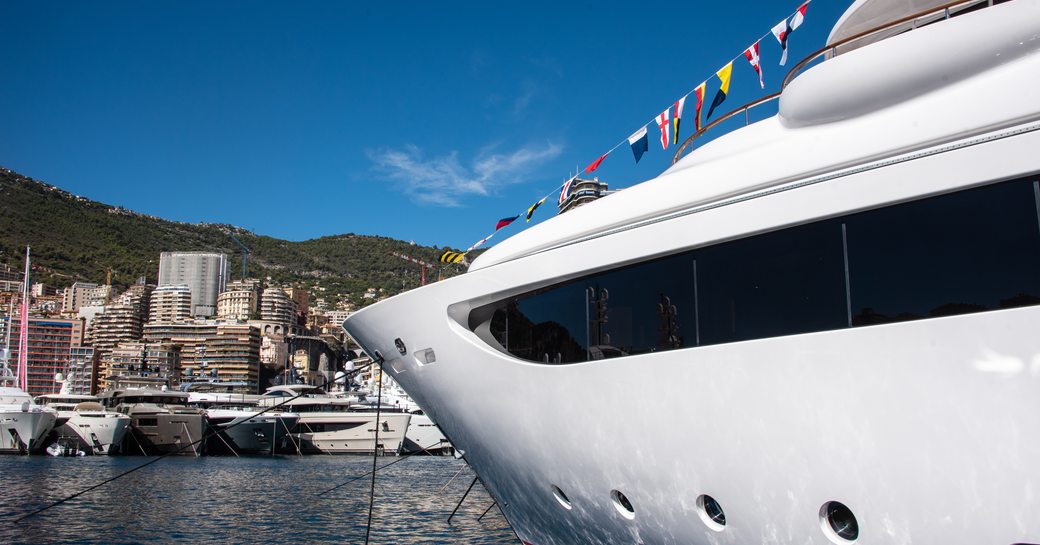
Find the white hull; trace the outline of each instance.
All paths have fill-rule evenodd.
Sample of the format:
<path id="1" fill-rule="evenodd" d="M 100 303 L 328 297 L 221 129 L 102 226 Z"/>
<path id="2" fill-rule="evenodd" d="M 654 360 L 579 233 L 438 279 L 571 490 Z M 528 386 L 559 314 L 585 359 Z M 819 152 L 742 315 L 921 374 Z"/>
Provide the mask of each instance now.
<path id="1" fill-rule="evenodd" d="M 17 408 L 7 407 L 0 409 L 0 453 L 33 453 L 41 450 L 44 445 L 44 440 L 53 427 L 57 416 L 53 412 L 40 410 L 38 408 L 25 412 Z"/>
<path id="2" fill-rule="evenodd" d="M 449 453 L 452 449 L 451 444 L 433 421 L 427 416 L 423 414 L 412 414 L 406 435 L 402 452 L 408 454 L 422 453 L 435 454 Z"/>
<path id="3" fill-rule="evenodd" d="M 479 476 L 523 542 L 537 545 L 585 543 L 710 544 L 1040 543 L 1040 334 L 1040 306 L 1028 306 L 878 325 L 854 324 L 853 315 L 870 309 L 848 304 L 848 325 L 801 333 L 702 343 L 687 334 L 685 347 L 593 361 L 517 355 L 496 344 L 481 308 L 661 257 L 707 256 L 728 243 L 945 194 L 1009 180 L 1033 184 L 1040 203 L 1040 128 L 1035 75 L 1039 67 L 1040 1 L 1017 0 L 880 42 L 826 62 L 797 78 L 781 100 L 781 115 L 717 139 L 657 178 L 531 228 L 489 250 L 463 275 L 403 294 L 354 313 L 343 326 L 441 427 Z M 916 78 L 902 93 L 872 95 L 868 110 L 821 114 L 875 75 L 894 86 Z M 858 539 L 841 540 L 821 514 L 832 501 L 848 506 L 858 522 Z M 929 59 L 957 60 L 957 47 L 978 50 L 969 71 L 945 72 Z M 682 310 L 680 320 L 722 323 L 732 306 Z M 713 497 L 725 510 L 725 525 L 711 524 L 699 504 L 702 494 Z M 1001 88 L 1002 98 L 981 105 L 977 95 L 982 87 Z M 844 296 L 859 280 L 846 255 Z M 800 311 L 792 305 L 777 313 L 776 324 Z M 1010 260 L 988 264 L 995 271 L 1020 266 Z M 697 287 L 696 261 L 683 278 Z M 894 71 L 879 61 L 898 57 L 903 63 Z M 536 311 L 556 318 L 555 307 L 547 302 Z M 839 224 L 838 279 L 845 224 Z M 570 323 L 593 324 L 585 310 Z M 922 230 L 945 218 L 921 217 Z M 645 326 L 651 339 L 659 327 L 656 318 Z M 532 347 L 545 340 L 536 333 L 526 339 Z M 737 294 L 753 299 L 757 285 Z M 973 104 L 955 115 L 954 104 Z"/>
<path id="4" fill-rule="evenodd" d="M 79 413 L 73 413 L 68 416 L 68 421 L 54 429 L 54 433 L 58 438 L 65 437 L 75 437 L 78 441 L 81 449 L 91 454 L 104 455 L 113 453 L 113 446 L 121 444 L 129 428 L 131 419 L 127 416 L 116 413 L 93 412 Z"/>
<path id="5" fill-rule="evenodd" d="M 348 454 L 362 454 L 376 452 L 395 454 L 400 451 L 412 415 L 405 413 L 382 413 L 379 420 L 378 443 L 376 441 L 376 414 L 365 412 L 345 412 L 311 413 L 301 412 L 294 437 L 303 453 Z"/>

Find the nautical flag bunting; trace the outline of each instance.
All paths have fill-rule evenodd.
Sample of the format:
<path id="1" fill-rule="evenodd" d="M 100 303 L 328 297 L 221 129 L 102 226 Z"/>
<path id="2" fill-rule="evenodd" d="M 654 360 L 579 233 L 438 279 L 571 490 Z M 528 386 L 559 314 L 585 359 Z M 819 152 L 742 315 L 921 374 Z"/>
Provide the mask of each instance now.
<path id="1" fill-rule="evenodd" d="M 519 218 L 519 215 L 511 217 L 503 218 L 497 222 L 495 230 L 497 231 L 502 228 L 509 225 L 514 221 Z"/>
<path id="2" fill-rule="evenodd" d="M 645 125 L 628 138 L 636 163 L 638 163 L 644 153 L 648 151 L 648 132 Z"/>
<path id="3" fill-rule="evenodd" d="M 590 173 L 596 170 L 600 165 L 605 158 L 609 153 L 609 152 L 599 157 L 597 160 L 592 163 L 585 169 L 585 173 Z"/>
<path id="4" fill-rule="evenodd" d="M 756 41 L 751 47 L 744 51 L 744 55 L 748 60 L 752 67 L 758 75 L 760 83 L 760 87 L 764 90 L 764 85 L 763 76 L 760 64 L 759 50 L 760 46 L 760 41 Z"/>
<path id="5" fill-rule="evenodd" d="M 538 201 L 528 208 L 526 215 L 526 222 L 530 222 L 534 212 L 540 205 L 544 203 L 547 197 L 543 197 L 542 199 Z"/>
<path id="6" fill-rule="evenodd" d="M 675 112 L 673 120 L 673 144 L 678 144 L 680 122 L 683 111 L 686 96 L 682 96 L 674 105 Z"/>
<path id="7" fill-rule="evenodd" d="M 695 130 L 700 132 L 701 126 L 701 113 L 704 100 L 704 96 L 706 91 L 706 82 L 702 82 L 699 86 L 695 88 L 694 93 L 696 100 L 695 115 L 696 113 L 695 122 Z"/>
<path id="8" fill-rule="evenodd" d="M 656 120 L 661 132 L 661 142 L 663 149 L 667 150 L 669 143 L 669 137 L 670 123 L 669 125 L 670 108 L 668 108 L 659 115 Z"/>
<path id="9" fill-rule="evenodd" d="M 787 18 L 780 22 L 771 29 L 773 34 L 779 42 L 782 49 L 782 54 L 780 64 L 781 66 L 785 65 L 787 58 L 787 52 L 788 40 L 791 33 L 801 25 L 804 20 L 807 10 L 808 2 L 804 2 L 791 17 Z"/>
<path id="10" fill-rule="evenodd" d="M 722 103 L 726 99 L 728 92 L 731 76 L 733 62 L 731 60 L 726 66 L 719 70 L 716 74 L 720 81 L 720 87 L 710 107 L 707 116 L 709 120 L 716 107 Z"/>

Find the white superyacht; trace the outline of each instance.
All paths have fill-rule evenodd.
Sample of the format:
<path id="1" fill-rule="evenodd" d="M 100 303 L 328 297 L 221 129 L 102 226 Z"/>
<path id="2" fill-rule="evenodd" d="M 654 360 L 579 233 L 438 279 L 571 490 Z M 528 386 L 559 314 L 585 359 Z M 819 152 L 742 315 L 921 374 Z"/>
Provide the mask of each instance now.
<path id="1" fill-rule="evenodd" d="M 7 365 L 6 348 L 0 356 L 0 453 L 28 454 L 40 451 L 44 446 L 44 440 L 53 428 L 57 417 L 56 412 L 35 403 L 29 394 L 17 386 L 17 379 Z"/>
<path id="2" fill-rule="evenodd" d="M 795 75 L 780 95 L 777 115 L 722 136 L 692 152 L 658 177 L 554 218 L 507 239 L 476 259 L 466 274 L 414 290 L 363 309 L 347 319 L 343 327 L 435 419 L 480 478 L 524 543 L 535 545 L 589 543 L 716 544 L 1039 543 L 1040 531 L 1040 153 L 1040 0 L 946 4 L 925 0 L 857 0 L 832 29 L 825 60 Z M 654 385 L 653 395 L 633 395 L 634 376 Z"/>

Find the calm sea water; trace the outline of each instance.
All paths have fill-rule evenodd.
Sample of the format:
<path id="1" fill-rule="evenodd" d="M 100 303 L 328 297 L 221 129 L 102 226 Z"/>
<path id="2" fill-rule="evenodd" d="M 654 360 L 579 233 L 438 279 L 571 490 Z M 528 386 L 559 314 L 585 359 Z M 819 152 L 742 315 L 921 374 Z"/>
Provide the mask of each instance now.
<path id="1" fill-rule="evenodd" d="M 0 543 L 338 543 L 365 543 L 370 478 L 359 479 L 332 492 L 326 490 L 371 470 L 371 458 L 358 456 L 254 457 L 170 457 L 20 523 L 12 522 L 25 513 L 82 490 L 149 460 L 142 457 L 116 457 L 54 458 L 47 456 L 0 456 Z M 411 457 L 378 472 L 370 544 L 515 544 L 519 542 L 496 507 L 478 522 L 478 518 L 493 502 L 478 482 L 449 526 L 446 520 L 474 476 L 462 461 L 449 457 Z M 392 457 L 381 457 L 379 466 L 399 459 Z"/>

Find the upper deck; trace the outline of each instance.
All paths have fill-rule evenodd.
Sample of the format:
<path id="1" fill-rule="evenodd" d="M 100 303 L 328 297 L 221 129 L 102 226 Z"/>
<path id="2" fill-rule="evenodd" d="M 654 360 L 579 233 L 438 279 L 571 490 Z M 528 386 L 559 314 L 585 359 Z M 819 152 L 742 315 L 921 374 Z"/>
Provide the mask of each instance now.
<path id="1" fill-rule="evenodd" d="M 948 18 L 945 8 L 929 16 L 898 22 L 919 3 L 878 0 L 854 3 L 832 32 L 832 37 L 854 38 L 824 61 L 806 70 L 789 82 L 779 99 L 779 114 L 724 135 L 684 157 L 660 176 L 518 233 L 485 252 L 472 264 L 471 271 L 653 221 L 674 213 L 810 177 L 825 174 L 1040 119 L 1040 89 L 1025 84 L 1040 68 L 1040 0 L 1018 0 L 982 9 L 987 2 L 963 2 L 962 16 Z M 882 38 L 856 31 L 880 18 L 897 22 L 900 33 Z M 923 19 L 932 22 L 909 33 L 901 25 Z"/>

